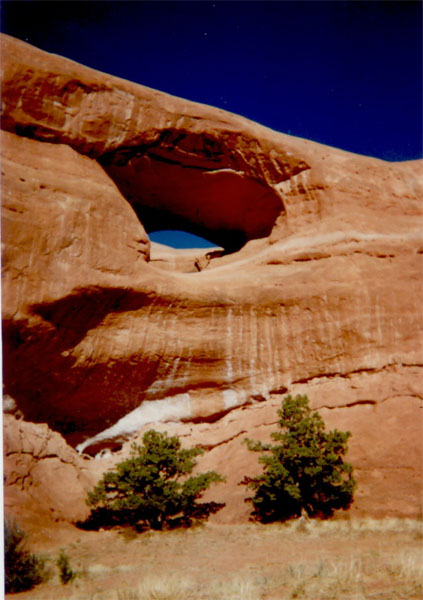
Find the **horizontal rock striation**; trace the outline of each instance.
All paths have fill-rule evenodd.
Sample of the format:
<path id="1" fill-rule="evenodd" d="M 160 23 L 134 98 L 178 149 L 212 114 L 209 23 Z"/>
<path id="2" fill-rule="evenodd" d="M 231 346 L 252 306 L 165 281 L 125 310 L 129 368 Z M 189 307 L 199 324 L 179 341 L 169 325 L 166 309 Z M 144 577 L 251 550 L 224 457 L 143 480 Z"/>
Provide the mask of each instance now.
<path id="1" fill-rule="evenodd" d="M 421 367 L 395 367 L 352 373 L 346 376 L 321 377 L 289 386 L 290 394 L 307 394 L 313 406 L 318 409 L 328 427 L 351 431 L 347 460 L 354 465 L 354 476 L 358 483 L 354 503 L 348 512 L 350 516 L 394 517 L 422 517 L 421 463 L 423 431 L 423 395 L 421 385 Z M 238 408 L 216 423 L 199 425 L 196 430 L 189 425 L 163 425 L 188 443 L 196 442 L 208 448 L 198 467 L 202 470 L 213 468 L 224 474 L 228 479 L 209 495 L 216 501 L 226 502 L 226 508 L 215 516 L 217 522 L 230 523 L 248 519 L 250 506 L 244 503 L 245 489 L 239 483 L 245 473 L 253 477 L 259 471 L 258 456 L 248 451 L 242 441 L 245 437 L 269 442 L 271 433 L 277 430 L 277 412 L 283 395 L 271 394 L 269 400 L 246 409 Z"/>
<path id="2" fill-rule="evenodd" d="M 395 420 L 395 432 L 401 428 L 400 405 L 420 399 L 421 390 L 410 395 L 410 381 L 416 382 L 422 373 L 422 162 L 391 163 L 360 156 L 275 132 L 235 115 L 174 97 L 91 70 L 3 35 L 2 201 L 4 393 L 10 396 L 26 421 L 46 423 L 79 450 L 94 454 L 107 445 L 116 449 L 130 436 L 158 421 L 183 429 L 194 441 L 201 430 L 209 437 L 233 415 L 252 418 L 273 408 L 285 392 L 316 390 L 318 382 L 338 386 L 327 404 L 319 394 L 311 398 L 314 406 L 328 406 L 328 419 L 340 414 L 346 429 L 352 413 L 357 438 L 370 408 L 379 419 Z M 175 251 L 149 245 L 148 232 L 169 226 L 201 234 L 222 247 L 211 251 Z M 383 393 L 356 398 L 354 382 L 395 371 Z M 203 461 L 223 451 L 225 435 L 221 429 L 218 452 L 206 438 L 201 443 L 210 449 Z M 371 512 L 372 483 L 359 504 Z M 418 487 L 412 483 L 411 505 L 417 506 Z M 393 410 L 385 414 L 384 399 L 393 396 Z M 417 404 L 404 404 L 415 418 L 419 414 Z M 387 443 L 385 432 L 369 446 Z M 355 454 L 363 470 L 364 453 Z M 399 470 L 400 487 L 407 473 Z M 241 426 L 230 448 L 239 441 Z M 256 426 L 247 419 L 248 432 Z"/>

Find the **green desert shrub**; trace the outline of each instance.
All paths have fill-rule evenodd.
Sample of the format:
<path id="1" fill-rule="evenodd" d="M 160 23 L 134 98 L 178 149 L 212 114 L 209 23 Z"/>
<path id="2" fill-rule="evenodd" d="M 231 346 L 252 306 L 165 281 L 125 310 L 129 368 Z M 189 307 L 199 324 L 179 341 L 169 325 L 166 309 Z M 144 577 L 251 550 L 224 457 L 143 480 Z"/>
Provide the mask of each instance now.
<path id="1" fill-rule="evenodd" d="M 245 477 L 241 484 L 247 485 L 255 494 L 245 500 L 253 505 L 252 517 L 262 522 L 284 521 L 305 514 L 310 517 L 326 518 L 332 516 L 335 510 L 348 509 L 353 500 L 353 493 L 356 486 L 351 465 L 343 460 L 351 433 L 334 430 L 326 432 L 324 422 L 319 413 L 311 410 L 307 396 L 286 396 L 278 413 L 280 431 L 273 432 L 271 437 L 277 444 L 264 444 L 258 441 L 246 440 L 249 449 L 255 452 L 263 452 L 259 459 L 263 466 L 263 472 L 256 477 Z"/>
<path id="2" fill-rule="evenodd" d="M 68 557 L 62 548 L 56 563 L 57 567 L 59 571 L 59 577 L 62 584 L 66 585 L 72 581 L 76 578 L 77 574 L 72 568 Z"/>
<path id="3" fill-rule="evenodd" d="M 198 501 L 211 484 L 223 481 L 223 477 L 214 471 L 189 476 L 196 465 L 195 457 L 202 453 L 201 448 L 183 449 L 177 436 L 170 437 L 166 434 L 150 430 L 144 434 L 142 446 L 133 444 L 131 457 L 117 465 L 114 471 L 106 472 L 102 479 L 88 495 L 87 503 L 91 508 L 91 514 L 85 526 L 96 528 L 101 526 L 130 524 L 140 529 L 159 529 L 180 525 L 189 526 L 195 521 L 203 521 L 223 506 L 214 502 L 200 503 Z"/>
<path id="4" fill-rule="evenodd" d="M 6 593 L 15 593 L 29 590 L 46 580 L 48 576 L 45 565 L 45 560 L 41 557 L 31 553 L 27 548 L 27 535 L 15 521 L 4 520 L 5 569 L 5 589 Z"/>

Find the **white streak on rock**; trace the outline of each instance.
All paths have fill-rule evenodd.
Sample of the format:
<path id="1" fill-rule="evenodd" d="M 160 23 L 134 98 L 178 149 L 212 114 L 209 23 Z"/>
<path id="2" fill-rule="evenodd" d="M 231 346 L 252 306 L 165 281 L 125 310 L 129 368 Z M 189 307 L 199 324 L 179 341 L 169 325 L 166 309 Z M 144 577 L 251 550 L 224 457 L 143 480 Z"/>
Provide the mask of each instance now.
<path id="1" fill-rule="evenodd" d="M 232 338 L 233 334 L 232 325 L 232 311 L 229 307 L 227 314 L 227 324 L 226 333 L 227 339 L 226 362 L 226 379 L 227 383 L 231 383 L 233 380 L 234 372 L 233 374 L 232 355 L 232 345 L 233 341 Z"/>
<path id="2" fill-rule="evenodd" d="M 239 391 L 232 389 L 227 389 L 223 391 L 224 406 L 226 410 L 234 407 L 241 406 L 245 401 L 245 392 L 241 390 Z"/>
<path id="3" fill-rule="evenodd" d="M 248 348 L 249 359 L 250 382 L 251 388 L 255 390 L 257 386 L 257 351 L 257 319 L 256 314 L 253 308 L 254 307 L 250 307 L 249 321 L 249 325 Z"/>
<path id="4" fill-rule="evenodd" d="M 180 361 L 180 357 L 179 356 L 174 359 L 172 367 L 165 381 L 164 385 L 166 388 L 170 388 L 174 382 L 175 380 L 178 367 Z"/>
<path id="5" fill-rule="evenodd" d="M 192 415 L 191 401 L 189 393 L 184 393 L 158 400 L 152 401 L 145 401 L 138 407 L 126 415 L 118 421 L 111 427 L 93 437 L 86 440 L 77 446 L 77 451 L 82 452 L 91 445 L 98 442 L 134 433 L 144 426 L 150 423 L 164 422 L 169 421 L 177 422 L 183 419 L 189 419 Z"/>

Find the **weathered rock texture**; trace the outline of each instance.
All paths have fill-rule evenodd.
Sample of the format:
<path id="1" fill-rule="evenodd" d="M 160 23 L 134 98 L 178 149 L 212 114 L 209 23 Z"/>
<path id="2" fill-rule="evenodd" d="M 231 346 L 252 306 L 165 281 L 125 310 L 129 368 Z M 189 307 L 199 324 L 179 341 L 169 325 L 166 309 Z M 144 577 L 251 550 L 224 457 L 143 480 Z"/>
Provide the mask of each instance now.
<path id="1" fill-rule="evenodd" d="M 234 439 L 264 425 L 258 416 L 273 414 L 282 394 L 300 389 L 309 394 L 315 407 L 328 406 L 328 420 L 355 430 L 352 445 L 364 485 L 358 495 L 357 510 L 411 515 L 419 512 L 421 430 L 404 437 L 404 428 L 421 424 L 422 307 L 422 162 L 392 163 L 356 155 L 278 133 L 221 110 L 192 103 L 94 71 L 4 36 L 2 40 L 3 94 L 3 312 L 4 392 L 12 397 L 26 420 L 44 422 L 80 449 L 94 453 L 105 445 L 116 446 L 129 435 L 154 422 L 188 421 L 189 438 L 215 449 L 202 458 L 230 471 L 224 498 L 245 496 L 245 490 L 234 485 L 245 466 L 256 460 Z M 150 245 L 146 232 L 171 226 L 202 235 L 224 248 L 220 251 L 173 251 Z M 229 500 L 224 519 L 245 515 L 245 504 Z M 225 442 L 235 414 L 238 432 L 231 443 Z"/>
<path id="2" fill-rule="evenodd" d="M 89 511 L 83 500 L 95 483 L 95 477 L 89 471 L 84 460 L 72 449 L 58 433 L 53 432 L 44 424 L 35 424 L 17 420 L 12 416 L 4 415 L 4 445 L 5 477 L 4 484 L 7 491 L 4 506 L 6 514 L 16 514 L 21 522 L 30 526 L 42 525 L 49 521 L 76 521 L 86 518 Z"/>

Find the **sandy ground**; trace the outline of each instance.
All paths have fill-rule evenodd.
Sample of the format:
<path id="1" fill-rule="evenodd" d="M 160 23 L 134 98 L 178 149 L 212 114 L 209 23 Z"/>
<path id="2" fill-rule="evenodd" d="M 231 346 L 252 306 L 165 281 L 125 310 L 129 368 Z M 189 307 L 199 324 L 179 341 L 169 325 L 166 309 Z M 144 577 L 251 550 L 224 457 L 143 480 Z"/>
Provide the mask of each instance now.
<path id="1" fill-rule="evenodd" d="M 423 554 L 423 529 L 421 521 L 392 519 L 378 521 L 353 519 L 322 522 L 297 522 L 288 524 L 206 525 L 192 529 L 136 534 L 131 529 L 88 532 L 70 528 L 59 529 L 49 535 L 41 532 L 31 538 L 33 550 L 46 555 L 52 575 L 49 581 L 28 592 L 7 597 L 38 600 L 166 600 L 284 600 L 288 598 L 304 598 L 308 600 L 339 599 L 416 600 L 422 598 Z M 60 583 L 55 562 L 62 547 L 78 577 L 66 586 Z"/>

